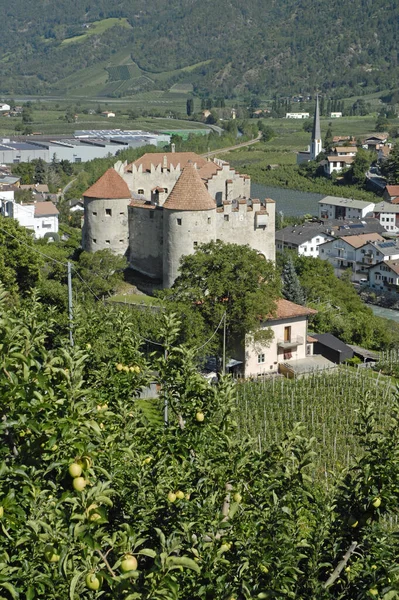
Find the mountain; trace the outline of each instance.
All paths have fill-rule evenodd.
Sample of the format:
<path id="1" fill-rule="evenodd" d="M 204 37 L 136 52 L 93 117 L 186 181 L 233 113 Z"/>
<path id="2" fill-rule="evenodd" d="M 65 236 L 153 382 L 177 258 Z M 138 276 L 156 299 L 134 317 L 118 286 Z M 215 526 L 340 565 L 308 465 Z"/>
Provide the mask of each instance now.
<path id="1" fill-rule="evenodd" d="M 122 96 L 145 90 L 168 89 L 175 84 L 194 84 L 194 91 L 229 96 L 236 94 L 297 93 L 319 89 L 333 95 L 347 96 L 397 86 L 398 74 L 399 4 L 394 0 L 284 0 L 204 0 L 200 3 L 189 0 L 117 0 L 43 0 L 39 3 L 28 0 L 15 0 L 11 3 L 1 2 L 0 17 L 6 25 L 0 38 L 0 94 L 20 94 L 73 93 L 85 86 L 89 95 Z"/>

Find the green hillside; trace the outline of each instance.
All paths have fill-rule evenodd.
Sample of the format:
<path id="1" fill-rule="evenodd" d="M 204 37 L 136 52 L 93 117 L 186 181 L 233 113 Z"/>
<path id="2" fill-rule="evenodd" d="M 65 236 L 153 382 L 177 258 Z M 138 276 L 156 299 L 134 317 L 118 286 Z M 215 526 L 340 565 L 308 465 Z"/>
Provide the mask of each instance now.
<path id="1" fill-rule="evenodd" d="M 0 94 L 82 94 L 83 88 L 89 96 L 125 97 L 145 91 L 170 89 L 178 84 L 181 90 L 188 90 L 192 84 L 194 92 L 220 94 L 230 97 L 247 93 L 256 95 L 312 92 L 317 89 L 332 95 L 348 97 L 389 89 L 397 85 L 399 70 L 398 63 L 399 5 L 391 0 L 352 0 L 349 4 L 333 0 L 287 0 L 283 3 L 272 0 L 222 1 L 205 0 L 200 4 L 185 0 L 172 0 L 167 4 L 159 0 L 87 0 L 84 4 L 74 0 L 46 0 L 38 5 L 27 0 L 0 5 L 0 16 L 7 27 L 3 29 L 0 41 Z"/>

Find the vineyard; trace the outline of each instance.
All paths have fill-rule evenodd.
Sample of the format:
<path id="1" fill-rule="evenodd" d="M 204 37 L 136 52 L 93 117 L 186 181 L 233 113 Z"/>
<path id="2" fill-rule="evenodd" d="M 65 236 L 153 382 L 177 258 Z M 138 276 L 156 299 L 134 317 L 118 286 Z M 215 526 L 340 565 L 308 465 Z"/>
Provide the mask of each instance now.
<path id="1" fill-rule="evenodd" d="M 329 471 L 349 466 L 352 458 L 359 450 L 358 443 L 353 433 L 361 398 L 366 397 L 375 404 L 377 411 L 377 419 L 382 428 L 389 424 L 394 390 L 391 379 L 361 369 L 355 370 L 350 367 L 343 367 L 333 373 L 328 374 L 316 374 L 307 378 L 292 380 L 282 379 L 266 379 L 262 381 L 250 381 L 237 385 L 236 397 L 237 417 L 240 434 L 244 436 L 249 435 L 255 439 L 257 445 L 261 450 L 273 443 L 282 439 L 295 423 L 301 422 L 305 429 L 305 436 L 316 438 L 315 449 L 317 455 L 315 462 L 317 472 L 312 473 L 315 478 L 327 478 Z"/>

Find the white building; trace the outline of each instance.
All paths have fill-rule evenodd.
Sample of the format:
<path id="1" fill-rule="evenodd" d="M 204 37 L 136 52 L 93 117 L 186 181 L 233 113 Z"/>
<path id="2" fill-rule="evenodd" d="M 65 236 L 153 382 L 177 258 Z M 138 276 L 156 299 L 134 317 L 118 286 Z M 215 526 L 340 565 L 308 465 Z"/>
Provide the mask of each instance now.
<path id="1" fill-rule="evenodd" d="M 399 292 L 399 260 L 391 260 L 389 261 L 383 261 L 373 266 L 369 269 L 369 287 L 389 292 Z"/>
<path id="2" fill-rule="evenodd" d="M 329 219 L 362 219 L 374 211 L 375 203 L 368 203 L 364 201 L 331 196 L 327 196 L 319 201 L 319 218 L 326 220 Z"/>
<path id="3" fill-rule="evenodd" d="M 297 251 L 298 255 L 309 256 L 316 258 L 319 256 L 319 246 L 334 237 L 325 232 L 325 226 L 317 223 L 305 223 L 301 225 L 288 226 L 276 232 L 275 236 L 276 242 L 276 250 L 282 252 L 285 250 L 292 250 Z"/>
<path id="4" fill-rule="evenodd" d="M 344 169 L 348 168 L 352 164 L 354 160 L 354 156 L 341 155 L 339 156 L 334 154 L 327 157 L 321 164 L 323 165 L 325 174 L 331 176 L 335 172 L 339 173 Z"/>
<path id="5" fill-rule="evenodd" d="M 59 212 L 52 202 L 37 202 L 26 204 L 18 203 L 13 200 L 5 200 L 1 202 L 1 211 L 2 216 L 16 219 L 21 226 L 33 231 L 36 239 L 46 237 L 46 234 L 58 233 L 58 216 Z"/>
<path id="6" fill-rule="evenodd" d="M 399 204 L 390 203 L 386 202 L 382 202 L 374 205 L 374 216 L 389 233 L 395 234 L 399 234 Z"/>
<path id="7" fill-rule="evenodd" d="M 293 362 L 313 356 L 313 342 L 308 341 L 307 326 L 309 316 L 318 312 L 313 309 L 304 307 L 283 299 L 279 299 L 276 304 L 276 314 L 270 317 L 262 323 L 262 329 L 271 329 L 272 337 L 268 344 L 258 344 L 254 342 L 251 335 L 247 335 L 244 342 L 237 349 L 235 356 L 238 361 L 242 363 L 242 374 L 246 377 L 259 376 L 278 372 L 280 364 L 289 361 Z"/>
<path id="8" fill-rule="evenodd" d="M 334 268 L 336 274 L 340 275 L 344 269 L 351 269 L 352 273 L 352 280 L 356 281 L 367 278 L 370 267 L 380 262 L 399 259 L 399 247 L 395 241 L 388 241 L 383 238 L 377 233 L 369 233 L 365 234 L 348 236 L 326 242 L 319 249 L 319 257 L 324 260 L 328 260 Z"/>
<path id="9" fill-rule="evenodd" d="M 299 112 L 295 113 L 286 113 L 286 118 L 289 119 L 306 119 L 310 117 L 310 113 L 306 112 Z"/>
<path id="10" fill-rule="evenodd" d="M 330 118 L 341 118 L 342 116 L 342 112 L 330 112 Z"/>
<path id="11" fill-rule="evenodd" d="M 11 110 L 11 106 L 7 104 L 1 103 L 0 106 L 0 112 L 7 112 Z"/>

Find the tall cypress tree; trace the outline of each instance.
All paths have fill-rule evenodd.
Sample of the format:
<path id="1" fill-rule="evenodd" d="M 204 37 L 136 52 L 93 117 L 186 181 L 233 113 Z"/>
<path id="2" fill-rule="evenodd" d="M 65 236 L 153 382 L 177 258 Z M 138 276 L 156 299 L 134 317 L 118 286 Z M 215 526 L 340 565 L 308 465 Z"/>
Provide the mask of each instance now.
<path id="1" fill-rule="evenodd" d="M 297 304 L 304 305 L 305 303 L 305 296 L 293 263 L 292 257 L 288 255 L 285 262 L 282 274 L 282 283 L 283 287 L 282 291 L 284 298 L 288 300 Z"/>

